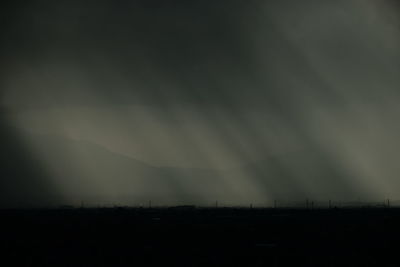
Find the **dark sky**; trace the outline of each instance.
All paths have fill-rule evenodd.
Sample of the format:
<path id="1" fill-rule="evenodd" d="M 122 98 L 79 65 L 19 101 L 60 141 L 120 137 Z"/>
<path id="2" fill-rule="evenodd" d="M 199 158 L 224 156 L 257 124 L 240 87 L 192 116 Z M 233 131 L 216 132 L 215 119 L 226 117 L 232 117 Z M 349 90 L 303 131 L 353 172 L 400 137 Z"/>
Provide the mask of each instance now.
<path id="1" fill-rule="evenodd" d="M 333 199 L 338 201 L 400 199 L 399 152 L 400 49 L 400 6 L 396 0 L 286 1 L 160 1 L 66 1 L 5 1 L 1 2 L 0 89 L 0 125 L 4 176 L 1 180 L 2 205 L 34 205 L 87 202 L 94 204 L 139 204 L 152 198 L 162 204 L 194 203 L 207 204 L 219 199 L 221 203 L 246 205 L 250 203 L 269 204 L 275 199 L 291 202 L 311 198 L 322 201 Z"/>

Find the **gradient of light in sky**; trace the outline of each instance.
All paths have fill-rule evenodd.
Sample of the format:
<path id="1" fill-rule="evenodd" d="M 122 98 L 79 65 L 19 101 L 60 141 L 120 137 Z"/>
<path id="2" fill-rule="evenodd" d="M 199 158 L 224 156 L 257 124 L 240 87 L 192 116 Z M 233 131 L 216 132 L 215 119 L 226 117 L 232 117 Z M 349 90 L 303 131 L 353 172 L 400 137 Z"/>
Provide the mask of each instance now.
<path id="1" fill-rule="evenodd" d="M 217 200 L 228 205 L 269 204 L 276 199 L 283 201 L 301 201 L 307 198 L 324 201 L 400 199 L 399 160 L 399 144 L 400 29 L 399 5 L 395 0 L 373 1 L 197 1 L 35 1 L 2 3 L 1 88 L 0 94 L 2 143 L 9 143 L 1 156 L 8 162 L 2 182 L 5 205 L 24 204 L 24 196 L 31 195 L 30 202 L 112 204 L 139 204 L 150 199 L 161 204 L 210 204 Z M 15 166 L 26 166 L 26 173 L 16 175 Z"/>

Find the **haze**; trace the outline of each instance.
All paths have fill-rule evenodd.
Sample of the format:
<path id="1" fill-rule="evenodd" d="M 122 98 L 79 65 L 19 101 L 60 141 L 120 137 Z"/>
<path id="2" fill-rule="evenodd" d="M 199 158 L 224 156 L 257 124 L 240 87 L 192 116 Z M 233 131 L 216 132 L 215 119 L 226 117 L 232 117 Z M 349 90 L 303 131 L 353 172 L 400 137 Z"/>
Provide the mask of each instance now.
<path id="1" fill-rule="evenodd" d="M 212 205 L 217 201 L 223 205 L 271 205 L 276 200 L 293 203 L 308 198 L 317 201 L 381 201 L 385 199 L 400 199 L 399 159 L 400 43 L 400 6 L 395 0 L 311 1 L 160 1 L 60 1 L 34 0 L 23 2 L 7 1 L 1 4 L 0 118 L 2 175 L 0 182 L 0 205 L 6 207 L 21 206 L 70 205 L 147 205 L 148 201 L 161 205 Z"/>

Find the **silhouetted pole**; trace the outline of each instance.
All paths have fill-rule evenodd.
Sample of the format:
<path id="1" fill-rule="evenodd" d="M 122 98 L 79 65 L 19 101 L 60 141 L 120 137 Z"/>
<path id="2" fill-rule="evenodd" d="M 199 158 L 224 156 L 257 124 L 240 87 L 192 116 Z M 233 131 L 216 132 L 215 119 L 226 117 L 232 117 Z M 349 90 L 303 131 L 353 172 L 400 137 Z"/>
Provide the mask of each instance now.
<path id="1" fill-rule="evenodd" d="M 390 199 L 387 199 L 387 207 L 390 207 Z"/>

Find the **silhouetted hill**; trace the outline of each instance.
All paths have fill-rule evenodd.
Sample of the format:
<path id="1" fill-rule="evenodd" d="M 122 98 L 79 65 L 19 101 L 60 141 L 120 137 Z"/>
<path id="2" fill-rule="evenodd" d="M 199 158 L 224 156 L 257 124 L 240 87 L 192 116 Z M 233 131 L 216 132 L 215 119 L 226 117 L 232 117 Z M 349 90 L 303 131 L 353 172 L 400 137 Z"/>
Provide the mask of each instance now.
<path id="1" fill-rule="evenodd" d="M 87 204 L 93 205 L 98 204 L 147 205 L 150 200 L 155 204 L 168 205 L 193 204 L 204 205 L 214 205 L 215 201 L 219 201 L 221 205 L 248 205 L 252 203 L 258 205 L 271 205 L 275 199 L 284 202 L 303 201 L 307 198 L 326 202 L 330 199 L 340 201 L 369 200 L 367 195 L 358 194 L 367 190 L 358 190 L 353 184 L 349 184 L 350 178 L 348 172 L 339 166 L 335 166 L 318 151 L 304 151 L 300 150 L 296 153 L 271 156 L 262 160 L 252 163 L 243 162 L 242 166 L 226 170 L 198 168 L 164 167 L 153 166 L 138 160 L 109 150 L 102 146 L 83 140 L 74 140 L 52 135 L 27 134 L 26 149 L 30 149 L 33 158 L 46 172 L 52 184 L 57 188 L 57 192 L 65 199 L 66 204 L 78 204 L 82 201 Z"/>
<path id="2" fill-rule="evenodd" d="M 1 115 L 0 118 L 0 207 L 26 207 L 38 205 L 48 205 L 55 202 L 63 201 L 60 197 L 58 190 L 52 181 L 46 168 L 43 164 L 28 147 L 26 141 L 20 136 L 20 132 L 9 124 L 5 116 Z"/>
<path id="3" fill-rule="evenodd" d="M 118 203 L 120 201 L 125 202 L 134 201 L 128 196 L 146 196 L 146 202 L 149 197 L 159 194 L 163 195 L 163 191 L 167 187 L 166 183 L 162 178 L 158 169 L 155 167 L 134 159 L 111 151 L 101 146 L 85 141 L 80 141 L 54 136 L 50 136 L 32 135 L 31 144 L 39 160 L 43 162 L 55 181 L 63 191 L 65 195 L 76 201 L 80 199 L 88 202 L 97 203 L 95 202 L 103 203 L 102 200 Z"/>

